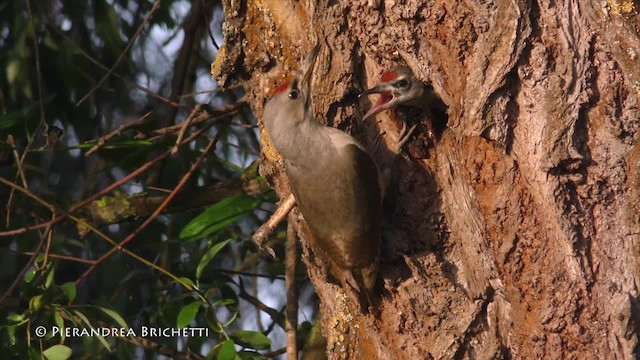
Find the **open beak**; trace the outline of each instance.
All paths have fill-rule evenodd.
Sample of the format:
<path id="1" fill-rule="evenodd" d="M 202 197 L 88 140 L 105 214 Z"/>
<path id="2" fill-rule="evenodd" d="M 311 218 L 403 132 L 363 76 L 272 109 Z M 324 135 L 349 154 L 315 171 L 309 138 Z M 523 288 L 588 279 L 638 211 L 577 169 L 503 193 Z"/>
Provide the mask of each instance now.
<path id="1" fill-rule="evenodd" d="M 363 121 L 373 116 L 378 113 L 383 111 L 395 105 L 395 97 L 392 92 L 390 86 L 386 85 L 377 85 L 372 88 L 366 90 L 362 92 L 359 96 L 364 96 L 374 94 L 379 94 L 380 96 L 378 100 L 368 112 L 364 115 L 362 119 Z"/>

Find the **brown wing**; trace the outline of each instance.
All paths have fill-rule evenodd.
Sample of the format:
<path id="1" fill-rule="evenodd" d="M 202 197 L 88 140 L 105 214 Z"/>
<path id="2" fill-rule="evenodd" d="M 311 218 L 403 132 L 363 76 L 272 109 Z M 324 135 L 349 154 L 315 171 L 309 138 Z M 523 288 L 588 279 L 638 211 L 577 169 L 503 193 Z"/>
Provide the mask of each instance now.
<path id="1" fill-rule="evenodd" d="M 299 207 L 306 221 L 315 237 L 315 241 L 330 258 L 341 268 L 350 269 L 368 266 L 375 261 L 379 253 L 381 230 L 381 198 L 377 166 L 369 154 L 353 143 L 337 149 L 337 156 L 323 164 L 304 164 L 312 166 L 297 166 L 287 163 L 287 172 Z"/>

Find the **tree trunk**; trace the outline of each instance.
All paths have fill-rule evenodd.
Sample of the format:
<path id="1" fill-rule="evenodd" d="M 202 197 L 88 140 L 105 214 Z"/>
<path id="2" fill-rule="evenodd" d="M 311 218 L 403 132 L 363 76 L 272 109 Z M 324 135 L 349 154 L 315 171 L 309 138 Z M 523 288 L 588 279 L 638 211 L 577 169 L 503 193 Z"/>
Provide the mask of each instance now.
<path id="1" fill-rule="evenodd" d="M 301 59 L 317 41 L 323 46 L 314 75 L 314 110 L 319 118 L 354 135 L 372 150 L 381 164 L 389 163 L 389 156 L 375 147 L 380 133 L 390 145 L 399 131 L 392 112 L 380 113 L 375 121 L 360 122 L 361 116 L 372 104 L 357 98 L 357 91 L 373 86 L 383 71 L 398 65 L 407 65 L 424 83 L 431 83 L 448 108 L 448 123 L 435 145 L 428 145 L 422 133 L 409 146 L 409 159 L 399 161 L 392 204 L 385 221 L 380 316 L 349 311 L 339 286 L 329 281 L 322 258 L 302 243 L 310 277 L 320 298 L 329 358 L 397 359 L 502 358 L 638 358 L 640 210 L 640 149 L 638 145 L 640 81 L 640 29 L 639 2 L 623 0 L 493 0 L 479 1 L 415 0 L 298 2 L 292 0 L 226 1 L 225 44 L 211 70 L 222 85 L 235 80 L 243 85 L 257 118 L 261 118 L 263 101 L 284 77 L 296 70 Z M 282 197 L 288 193 L 286 178 L 276 162 L 277 155 L 263 135 L 263 170 Z M 422 118 L 423 131 L 431 120 L 443 126 L 446 119 Z"/>

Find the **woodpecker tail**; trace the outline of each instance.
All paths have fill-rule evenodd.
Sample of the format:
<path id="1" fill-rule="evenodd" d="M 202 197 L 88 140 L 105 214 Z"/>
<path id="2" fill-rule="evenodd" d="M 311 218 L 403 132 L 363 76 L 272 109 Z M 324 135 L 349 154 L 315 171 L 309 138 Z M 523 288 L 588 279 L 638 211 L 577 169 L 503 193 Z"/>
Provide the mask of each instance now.
<path id="1" fill-rule="evenodd" d="M 344 270 L 343 287 L 346 291 L 347 286 L 348 287 L 352 288 L 358 296 L 358 301 L 360 306 L 360 310 L 364 313 L 369 312 L 369 308 L 370 306 L 373 310 L 376 314 L 376 304 L 374 301 L 376 298 L 374 292 L 374 286 L 376 281 L 378 269 L 378 261 L 376 260 L 370 266 L 348 270 Z"/>
<path id="2" fill-rule="evenodd" d="M 359 304 L 362 312 L 365 313 L 369 312 L 369 306 L 373 309 L 375 305 L 373 299 L 372 289 L 366 287 L 365 279 L 363 275 L 363 269 L 355 269 L 351 271 L 352 277 L 355 281 L 358 287 L 354 289 L 357 291 Z"/>

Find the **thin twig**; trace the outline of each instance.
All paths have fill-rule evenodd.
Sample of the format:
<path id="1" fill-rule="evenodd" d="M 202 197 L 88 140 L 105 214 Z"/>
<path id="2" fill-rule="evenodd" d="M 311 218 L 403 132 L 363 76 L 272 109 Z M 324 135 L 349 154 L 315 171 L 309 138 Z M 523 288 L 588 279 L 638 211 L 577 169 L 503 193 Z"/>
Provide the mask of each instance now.
<path id="1" fill-rule="evenodd" d="M 194 291 L 198 296 L 212 308 L 214 307 L 210 302 L 207 297 L 203 295 L 201 291 L 191 285 L 186 283 L 180 278 L 163 268 L 126 249 L 122 249 L 122 252 L 129 256 L 167 276 L 182 286 L 190 291 Z M 0 177 L 0 182 L 16 190 L 21 192 L 53 211 L 61 211 L 53 205 L 48 203 L 28 190 L 16 184 L 10 182 L 5 179 Z M 115 247 L 119 244 L 94 226 L 83 220 L 72 215 L 68 215 L 69 218 L 79 224 L 89 229 L 104 240 Z M 1 304 L 23 277 L 28 267 L 25 267 L 21 273 L 19 274 L 11 288 L 7 292 L 0 301 Z M 40 252 L 42 246 L 40 246 L 33 253 L 32 261 Z M 50 231 L 51 227 L 47 227 L 45 234 Z M 224 336 L 227 336 L 223 329 L 221 329 Z M 211 315 L 215 317 L 215 312 Z M 90 262 L 95 264 L 95 261 Z"/>
<path id="2" fill-rule="evenodd" d="M 207 268 L 213 273 L 219 272 L 224 273 L 243 276 L 259 278 L 263 278 L 271 280 L 277 280 L 284 281 L 285 277 L 280 275 L 276 275 L 264 274 L 252 272 L 247 272 L 231 270 L 218 268 Z M 306 278 L 296 279 L 303 282 Z M 202 279 L 207 279 L 203 275 Z"/>
<path id="3" fill-rule="evenodd" d="M 47 239 L 47 243 L 44 254 L 44 259 L 42 263 L 41 268 L 43 269 L 45 268 L 49 258 L 51 247 L 52 242 L 53 232 L 51 229 L 50 231 L 48 231 Z M 52 218 L 56 217 L 55 216 L 55 212 L 52 213 Z"/>
<path id="4" fill-rule="evenodd" d="M 128 182 L 148 169 L 156 163 L 165 159 L 170 156 L 170 152 L 166 151 L 156 157 L 121 179 L 73 206 L 64 213 L 58 216 L 51 221 L 30 226 L 18 229 L 0 232 L 0 237 L 18 235 L 30 231 L 52 226 L 65 219 L 74 212 L 82 208 L 115 189 Z M 212 122 L 197 132 L 192 135 L 183 142 L 183 145 L 189 143 L 207 131 L 211 127 L 218 123 L 216 122 Z M 0 182 L 14 184 L 3 178 L 0 177 Z M 224 118 L 222 117 L 217 120 L 221 120 Z"/>
<path id="5" fill-rule="evenodd" d="M 289 211 L 289 218 L 287 230 L 287 239 L 285 249 L 285 276 L 286 298 L 286 319 L 285 328 L 287 339 L 286 351 L 288 360 L 297 360 L 298 353 L 297 348 L 297 343 L 298 303 L 295 279 L 297 254 L 296 247 L 296 232 L 294 226 L 295 220 L 295 214 Z"/>
<path id="6" fill-rule="evenodd" d="M 198 168 L 205 158 L 215 147 L 222 132 L 218 132 L 209 143 L 187 173 L 186 173 L 170 195 L 168 195 L 162 203 L 151 216 L 150 216 L 134 231 L 115 247 L 106 252 L 77 279 L 76 283 L 80 283 L 87 276 L 101 263 L 116 252 L 120 250 L 153 221 L 157 216 L 161 214 L 164 209 L 169 203 L 178 193 L 187 182 L 188 180 Z"/>
<path id="7" fill-rule="evenodd" d="M 251 129 L 258 128 L 258 125 L 252 124 L 245 124 L 232 122 L 230 125 L 239 127 L 244 128 Z"/>
<path id="8" fill-rule="evenodd" d="M 115 71 L 111 74 L 115 77 L 134 87 L 148 95 L 162 102 L 170 105 L 175 108 L 179 108 L 182 106 L 178 103 L 172 101 L 167 98 L 162 96 L 155 92 L 139 84 L 124 77 Z M 109 68 L 98 61 L 92 57 L 80 47 L 76 44 L 65 34 L 57 28 L 52 28 L 52 30 L 62 37 L 68 42 L 75 47 L 74 50 L 79 52 L 83 56 L 92 63 L 102 69 L 108 72 Z"/>
<path id="9" fill-rule="evenodd" d="M 25 188 L 28 188 L 28 185 L 23 166 L 20 156 L 17 149 L 15 145 L 15 141 L 12 135 L 10 133 L 7 137 L 7 141 L 6 143 L 11 147 L 17 167 L 19 176 L 22 183 Z"/>
<path id="10" fill-rule="evenodd" d="M 92 264 L 95 262 L 92 260 L 84 259 L 75 257 L 57 254 L 51 254 L 51 253 L 48 255 L 50 258 L 63 260 L 76 262 L 86 264 Z M 21 252 L 11 249 L 3 248 L 5 249 L 1 249 L 1 251 L 6 251 L 15 253 L 19 255 L 31 256 L 39 254 L 35 252 Z"/>
<path id="11" fill-rule="evenodd" d="M 182 29 L 183 40 L 174 62 L 171 79 L 171 90 L 169 98 L 172 101 L 178 102 L 186 87 L 185 85 L 190 78 L 189 71 L 194 68 L 190 66 L 193 53 L 197 53 L 200 45 L 201 14 L 203 10 L 202 3 L 198 1 L 194 1 L 188 14 L 181 25 Z M 177 109 L 173 108 L 168 108 L 161 111 L 162 115 L 159 120 L 160 126 L 167 126 L 170 124 L 175 124 Z M 154 170 L 155 174 L 151 174 L 146 182 L 153 185 L 155 178 L 159 176 L 161 166 L 156 166 Z"/>
<path id="12" fill-rule="evenodd" d="M 17 275 L 15 279 L 0 299 L 0 305 L 10 296 L 13 291 L 22 280 L 23 282 L 24 275 L 29 268 L 32 264 L 42 249 L 44 245 L 45 239 L 48 233 L 51 231 L 51 227 L 47 227 L 45 230 L 45 234 L 42 236 L 40 241 L 38 245 L 34 251 L 33 254 L 22 269 Z M 56 213 L 52 212 L 52 216 Z"/>
<path id="13" fill-rule="evenodd" d="M 175 144 L 171 150 L 171 154 L 174 155 L 178 152 L 179 148 L 179 146 L 187 130 L 196 117 L 195 113 L 193 111 L 182 124 L 176 140 Z"/>
<path id="14" fill-rule="evenodd" d="M 129 40 L 125 48 L 119 55 L 115 62 L 105 75 L 102 78 L 87 94 L 76 103 L 76 107 L 80 105 L 100 87 L 113 72 L 116 67 L 117 67 L 129 50 L 150 19 L 159 7 L 161 0 L 156 0 L 152 7 L 152 8 L 138 28 L 134 34 Z"/>
<path id="15" fill-rule="evenodd" d="M 40 116 L 40 120 L 37 127 L 32 135 L 28 137 L 28 140 L 22 155 L 17 164 L 19 172 L 33 144 L 36 136 L 42 133 L 43 129 L 46 131 L 47 127 L 44 99 L 44 92 L 42 82 L 40 58 L 39 52 L 38 39 L 36 32 L 30 0 L 25 0 L 27 7 L 28 17 L 34 45 L 34 53 L 36 65 L 36 76 L 39 100 Z M 14 191 L 12 188 L 5 208 L 10 209 L 13 199 Z M 25 187 L 28 187 L 25 178 Z M 17 181 L 18 175 L 17 173 L 15 178 Z M 10 220 L 7 217 L 7 222 Z"/>
<path id="16" fill-rule="evenodd" d="M 238 297 L 246 301 L 267 314 L 272 318 L 273 322 L 277 324 L 284 329 L 284 324 L 282 324 L 283 314 L 279 311 L 275 309 L 268 306 L 258 299 L 247 292 L 244 286 L 244 282 L 240 278 Z"/>
<path id="17" fill-rule="evenodd" d="M 285 200 L 280 203 L 278 208 L 266 223 L 261 226 L 254 234 L 252 238 L 259 248 L 265 248 L 274 259 L 275 257 L 275 252 L 269 247 L 264 244 L 268 237 L 283 220 L 294 206 L 296 202 L 295 198 L 293 194 L 290 194 Z"/>
<path id="18" fill-rule="evenodd" d="M 255 310 L 256 314 L 255 315 L 257 331 L 264 332 L 264 327 L 262 321 L 260 310 L 256 307 Z M 252 282 L 253 287 L 252 288 L 253 292 L 253 296 L 257 298 L 259 297 L 259 293 L 258 280 L 257 278 L 254 278 Z M 255 273 L 257 270 L 258 265 L 254 263 L 253 270 Z"/>
<path id="19" fill-rule="evenodd" d="M 209 18 L 208 20 L 207 11 L 208 11 L 205 4 L 204 0 L 201 0 L 204 11 L 203 12 L 204 17 L 207 30 L 210 38 L 216 50 L 219 50 L 219 47 L 216 41 L 215 40 L 213 35 L 210 29 Z"/>
<path id="20" fill-rule="evenodd" d="M 34 134 L 38 134 L 38 133 L 42 128 L 46 128 L 46 119 L 44 99 L 44 92 L 42 82 L 40 59 L 39 53 L 38 38 L 36 32 L 30 0 L 25 0 L 27 7 L 28 14 L 29 18 L 30 27 L 32 34 L 34 45 L 34 52 L 36 64 L 36 74 L 38 91 L 40 112 L 40 122 Z M 29 142 L 23 154 L 21 161 L 23 161 L 26 156 L 28 149 L 33 141 L 33 136 Z"/>
<path id="21" fill-rule="evenodd" d="M 274 358 L 285 353 L 286 352 L 286 348 L 282 348 L 271 352 L 265 353 L 263 355 L 264 357 L 269 358 Z"/>
<path id="22" fill-rule="evenodd" d="M 23 166 L 20 156 L 16 147 L 15 142 L 13 137 L 10 133 L 7 137 L 7 144 L 11 147 L 15 162 L 18 169 L 18 174 L 24 187 L 28 189 L 28 185 Z M 10 191 L 8 200 L 6 206 L 6 228 L 9 228 L 10 224 L 11 214 L 11 205 L 14 194 L 14 190 Z"/>
<path id="23" fill-rule="evenodd" d="M 215 115 L 236 115 L 239 110 L 242 106 L 246 104 L 246 100 L 241 100 L 235 103 L 206 111 L 205 114 L 208 116 L 196 116 L 191 123 L 190 126 L 194 126 L 210 119 L 212 113 Z M 181 130 L 183 126 L 182 122 L 181 124 L 172 125 L 166 127 L 153 130 L 153 133 L 159 135 L 168 135 L 173 134 Z M 208 107 L 206 105 L 200 104 L 191 113 L 200 113 L 199 109 L 201 108 L 204 109 Z M 155 138 L 152 137 L 151 140 Z"/>
<path id="24" fill-rule="evenodd" d="M 141 125 L 154 111 L 149 111 L 138 119 L 130 123 L 121 125 L 115 130 L 108 134 L 103 136 L 98 139 L 96 145 L 95 145 L 85 153 L 86 158 L 95 152 L 108 141 L 119 135 L 124 131 L 130 128 Z"/>
<path id="25" fill-rule="evenodd" d="M 182 94 L 179 98 L 184 99 L 182 98 L 194 97 L 197 95 L 207 94 L 216 93 L 233 89 L 239 88 L 241 86 L 239 85 L 233 85 L 229 86 L 224 88 L 225 89 L 219 88 L 205 90 L 189 93 Z"/>

